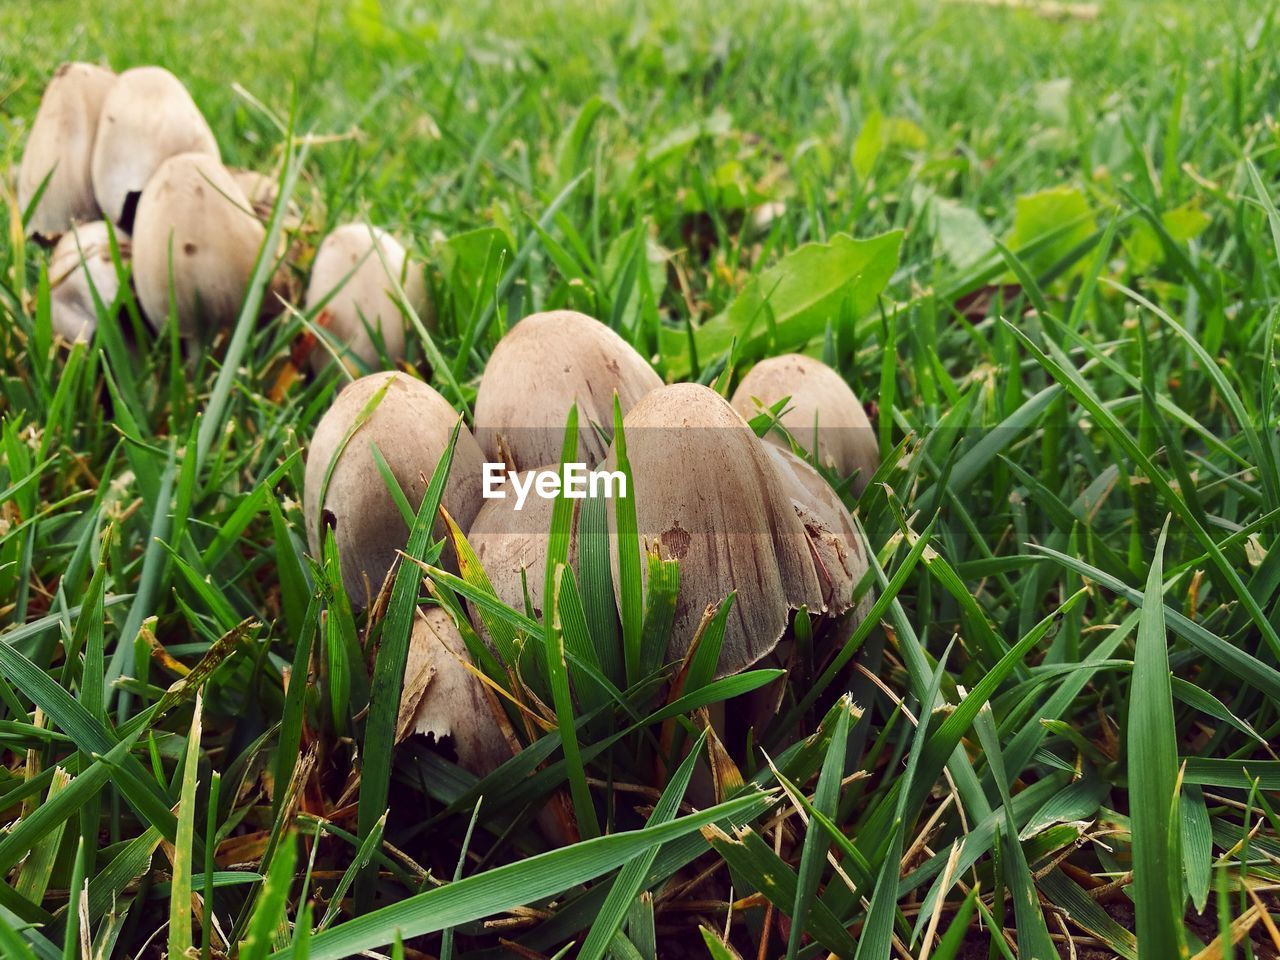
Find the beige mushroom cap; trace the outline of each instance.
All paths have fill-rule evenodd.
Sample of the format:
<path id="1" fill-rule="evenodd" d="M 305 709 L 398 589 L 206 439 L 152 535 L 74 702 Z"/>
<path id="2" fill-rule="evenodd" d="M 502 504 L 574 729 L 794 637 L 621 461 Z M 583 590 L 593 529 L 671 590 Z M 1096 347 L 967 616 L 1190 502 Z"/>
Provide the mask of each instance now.
<path id="1" fill-rule="evenodd" d="M 813 466 L 783 447 L 772 444 L 761 444 L 775 463 L 796 513 L 809 539 L 816 572 L 821 585 L 824 605 L 829 614 L 840 615 L 852 607 L 853 591 L 869 568 L 864 546 L 851 516 L 833 489 Z M 871 597 L 867 593 L 861 614 L 865 615 Z"/>
<path id="2" fill-rule="evenodd" d="M 359 222 L 337 226 L 323 241 L 313 263 L 305 301 L 308 311 L 328 298 L 316 321 L 367 367 L 379 366 L 379 351 L 369 329 L 379 330 L 389 360 L 398 361 L 405 353 L 404 319 L 394 294 L 397 282 L 402 288 L 409 303 L 420 316 L 425 313 L 426 290 L 421 270 L 413 267 L 403 246 L 386 231 Z M 324 345 L 318 345 L 310 354 L 311 366 L 318 371 L 328 366 L 333 356 Z"/>
<path id="3" fill-rule="evenodd" d="M 514 509 L 517 501 L 513 492 L 507 488 L 505 498 L 486 498 L 471 525 L 467 538 L 497 595 L 505 604 L 520 612 L 525 612 L 524 584 L 520 575 L 523 569 L 535 617 L 541 617 L 549 538 L 555 499 L 541 497 L 532 489 L 519 510 Z M 577 514 L 575 510 L 570 542 L 569 563 L 576 567 L 576 530 Z M 473 612 L 473 622 L 479 631 L 478 617 Z M 556 471 L 556 465 L 538 469 Z"/>
<path id="4" fill-rule="evenodd" d="M 218 145 L 205 119 L 183 84 L 169 71 L 155 65 L 129 69 L 120 74 L 102 106 L 101 120 L 92 156 L 92 180 L 94 193 L 105 217 L 115 223 L 122 223 L 128 210 L 130 195 L 142 193 L 153 175 L 165 160 L 178 154 L 199 153 L 220 160 Z"/>
<path id="5" fill-rule="evenodd" d="M 680 560 L 680 582 L 668 659 L 683 658 L 707 605 L 718 604 L 733 590 L 738 594 L 728 617 L 717 677 L 744 671 L 774 648 L 789 625 L 791 609 L 804 605 L 815 611 L 823 608 L 821 588 L 810 553 L 808 538 L 773 459 L 743 420 L 717 392 L 697 384 L 683 383 L 660 388 L 639 401 L 623 421 L 634 486 L 632 492 L 642 545 L 656 546 L 663 558 Z M 616 530 L 616 499 L 610 509 L 611 532 Z M 611 451 L 606 467 L 613 470 L 617 452 Z M 618 584 L 616 554 L 613 574 Z"/>
<path id="6" fill-rule="evenodd" d="M 168 317 L 170 304 L 170 249 L 172 253 L 172 273 L 179 332 L 188 337 L 232 324 L 239 314 L 265 232 L 238 186 L 216 158 L 199 152 L 168 157 L 157 169 L 139 201 L 134 233 L 134 277 L 140 305 L 156 328 Z"/>
<path id="7" fill-rule="evenodd" d="M 819 462 L 843 476 L 858 474 L 852 488 L 860 494 L 880 463 L 877 435 L 854 392 L 838 373 L 820 361 L 802 354 L 788 354 L 760 361 L 743 378 L 731 401 L 735 409 L 748 419 L 760 412 L 756 399 L 767 408 L 785 397 L 790 398 L 780 423 L 800 446 L 813 454 L 815 422 L 817 426 L 817 454 Z M 785 446 L 786 439 L 773 430 L 766 439 Z"/>
<path id="8" fill-rule="evenodd" d="M 55 247 L 49 263 L 49 280 L 51 292 L 51 319 L 54 332 L 70 342 L 91 340 L 98 321 L 98 313 L 93 294 L 94 289 L 104 305 L 109 307 L 116 300 L 120 287 L 120 278 L 113 261 L 108 226 L 103 220 L 72 226 Z M 116 237 L 120 255 L 127 264 L 130 252 L 128 236 L 117 230 Z"/>
<path id="9" fill-rule="evenodd" d="M 228 167 L 228 172 L 248 201 L 251 208 L 259 219 L 265 221 L 270 216 L 279 192 L 278 182 L 273 178 L 254 170 L 234 167 Z"/>
<path id="10" fill-rule="evenodd" d="M 649 392 L 663 386 L 660 378 L 640 355 L 608 326 L 581 313 L 561 310 L 531 315 L 515 325 L 498 343 L 487 364 L 476 399 L 475 418 L 477 440 L 491 461 L 509 461 L 519 470 L 560 461 L 566 420 L 572 403 L 579 404 L 579 459 L 592 467 L 602 459 L 606 448 L 591 423 L 597 423 L 611 434 L 613 419 L 613 396 L 616 390 L 624 414 Z"/>
<path id="11" fill-rule="evenodd" d="M 54 240 L 74 223 L 97 220 L 101 212 L 94 194 L 91 173 L 91 160 L 103 105 L 116 80 L 113 71 L 88 63 L 64 63 L 57 69 L 42 98 L 23 155 L 18 175 L 17 196 L 20 211 L 25 212 L 47 177 L 48 183 L 28 224 L 29 233 Z"/>
<path id="12" fill-rule="evenodd" d="M 370 447 L 375 442 L 414 510 L 420 506 L 429 479 L 445 450 L 458 415 L 441 395 L 428 385 L 399 372 L 380 372 L 358 379 L 342 390 L 319 422 L 308 453 L 304 482 L 304 514 L 311 554 L 320 556 L 322 526 L 332 525 L 340 556 L 343 583 L 355 607 L 363 607 L 368 596 L 375 596 L 410 533 L 385 484 Z M 481 504 L 481 451 L 465 425 L 460 429 L 442 502 L 462 530 L 468 530 Z M 343 446 L 344 439 L 367 405 L 384 385 L 389 385 L 375 410 Z M 337 457 L 326 493 L 322 491 L 329 465 Z M 444 536 L 443 524 L 436 524 L 436 536 Z"/>
<path id="13" fill-rule="evenodd" d="M 468 670 L 466 664 L 471 662 L 461 635 L 447 611 L 433 606 L 415 617 L 410 641 L 397 727 L 397 740 L 416 733 L 432 737 L 437 744 L 451 743 L 459 766 L 480 777 L 489 774 L 512 756 L 512 751 L 481 681 Z"/>

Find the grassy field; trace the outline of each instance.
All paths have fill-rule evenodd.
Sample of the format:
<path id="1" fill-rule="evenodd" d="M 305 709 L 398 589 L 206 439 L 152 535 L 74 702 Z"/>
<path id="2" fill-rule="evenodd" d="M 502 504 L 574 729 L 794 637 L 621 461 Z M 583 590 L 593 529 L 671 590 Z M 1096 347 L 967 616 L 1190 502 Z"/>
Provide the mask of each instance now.
<path id="1" fill-rule="evenodd" d="M 1096 8 L 956 2 L 444 3 L 431 12 L 405 0 L 33 3 L 0 1 L 0 168 L 15 168 L 47 77 L 62 60 L 165 65 L 189 85 L 230 163 L 278 174 L 305 214 L 292 267 L 304 278 L 307 251 L 334 223 L 365 218 L 402 235 L 427 262 L 437 328 L 411 345 L 410 363 L 462 410 L 470 409 L 486 358 L 503 330 L 534 310 L 573 307 L 619 328 L 665 377 L 726 385 L 761 356 L 804 349 L 837 366 L 869 407 L 885 464 L 853 507 L 875 564 L 862 589 L 876 601 L 866 626 L 828 637 L 766 728 L 706 747 L 724 778 L 712 810 L 681 804 L 693 768 L 654 761 L 672 731 L 702 746 L 700 711 L 770 679 L 759 670 L 668 696 L 665 677 L 627 677 L 607 696 L 581 659 L 560 660 L 572 696 L 544 709 L 517 758 L 481 782 L 415 738 L 395 748 L 376 696 L 399 688 L 389 669 L 415 599 L 418 571 L 407 564 L 382 622 L 351 616 L 329 567 L 304 556 L 302 458 L 340 377 L 280 380 L 299 317 L 256 326 L 250 314 L 212 349 L 185 355 L 175 338 L 105 316 L 93 344 L 72 350 L 50 339 L 45 251 L 26 240 L 8 177 L 0 189 L 0 803 L 0 954 L 7 958 L 206 956 L 642 957 L 1280 958 L 1280 440 L 1277 436 L 1280 30 L 1273 5 L 1104 1 Z M 576 800 L 580 843 L 549 844 L 535 817 L 565 795 Z M 605 606 L 570 649 L 634 642 Z M 742 303 L 773 293 L 766 324 L 744 325 Z M 560 627 L 525 630 L 538 656 Z"/>

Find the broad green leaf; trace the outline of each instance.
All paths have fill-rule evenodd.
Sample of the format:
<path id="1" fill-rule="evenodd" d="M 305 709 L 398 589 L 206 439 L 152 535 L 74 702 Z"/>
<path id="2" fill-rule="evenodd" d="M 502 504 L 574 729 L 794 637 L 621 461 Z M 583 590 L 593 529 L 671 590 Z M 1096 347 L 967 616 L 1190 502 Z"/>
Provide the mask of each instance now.
<path id="1" fill-rule="evenodd" d="M 871 312 L 897 266 L 902 233 L 894 232 L 861 241 L 839 233 L 827 243 L 808 243 L 796 249 L 774 266 L 749 279 L 742 291 L 723 313 L 698 327 L 693 334 L 698 357 L 703 364 L 724 354 L 736 340 L 739 361 L 794 350 L 822 334 L 828 322 L 846 308 L 857 318 Z M 686 337 L 683 331 L 663 328 L 660 349 L 672 376 L 688 374 L 691 364 Z"/>
<path id="2" fill-rule="evenodd" d="M 1092 236 L 1096 229 L 1093 213 L 1083 191 L 1074 186 L 1059 186 L 1016 198 L 1013 226 L 1006 240 L 1007 246 L 1014 251 L 1021 251 L 1050 235 L 1057 234 L 1051 243 L 1039 249 L 1033 254 L 1020 254 L 1021 258 L 1034 276 L 1039 277 Z M 1071 229 L 1063 231 L 1063 227 L 1068 225 Z"/>

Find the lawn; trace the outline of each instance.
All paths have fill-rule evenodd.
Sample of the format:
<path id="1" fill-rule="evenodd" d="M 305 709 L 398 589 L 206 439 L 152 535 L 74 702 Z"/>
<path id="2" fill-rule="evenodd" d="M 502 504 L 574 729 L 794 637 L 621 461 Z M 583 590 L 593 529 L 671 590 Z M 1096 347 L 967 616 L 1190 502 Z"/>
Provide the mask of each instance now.
<path id="1" fill-rule="evenodd" d="M 1271 3 L 1148 2 L 537 2 L 357 0 L 142 2 L 0 1 L 0 824 L 0 956 L 7 957 L 578 957 L 1082 958 L 1280 958 L 1280 454 L 1276 403 L 1280 254 L 1280 23 Z M 308 548 L 303 467 L 316 425 L 347 378 L 337 369 L 298 373 L 290 358 L 311 324 L 297 297 L 320 239 L 349 220 L 392 230 L 424 267 L 430 308 L 411 318 L 404 372 L 430 382 L 470 424 L 487 361 L 504 333 L 535 311 L 577 309 L 619 331 L 667 382 L 696 381 L 728 395 L 757 360 L 798 351 L 826 361 L 857 391 L 877 434 L 881 464 L 860 494 L 833 475 L 870 562 L 854 590 L 866 619 L 798 612 L 786 633 L 796 655 L 713 680 L 724 619 L 705 624 L 702 659 L 666 661 L 679 567 L 648 560 L 622 522 L 527 591 L 544 602 L 516 611 L 494 600 L 459 534 L 445 545 L 428 492 L 388 595 L 367 614 L 343 586 L 336 555 Z M 200 347 L 146 327 L 127 288 L 86 345 L 52 337 L 47 250 L 26 236 L 12 180 L 48 77 L 63 60 L 167 67 L 189 87 L 229 164 L 269 173 L 292 201 L 273 210 L 297 307 L 260 323 L 253 310 Z M 521 748 L 493 773 L 468 771 L 450 741 L 395 734 L 406 647 L 415 605 L 451 610 Z M 549 542 L 552 558 L 568 559 L 570 515 L 559 501 Z M 616 603 L 608 553 L 624 554 Z"/>

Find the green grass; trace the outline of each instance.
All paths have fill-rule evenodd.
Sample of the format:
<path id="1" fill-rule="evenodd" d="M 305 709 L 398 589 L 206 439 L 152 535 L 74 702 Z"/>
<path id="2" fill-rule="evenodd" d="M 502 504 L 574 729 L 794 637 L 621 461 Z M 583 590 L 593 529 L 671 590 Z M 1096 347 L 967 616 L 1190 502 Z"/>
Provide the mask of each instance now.
<path id="1" fill-rule="evenodd" d="M 797 677 L 772 724 L 722 743 L 704 733 L 699 711 L 776 680 L 771 670 L 712 681 L 725 613 L 710 622 L 672 703 L 658 663 L 677 571 L 654 568 L 642 593 L 640 544 L 626 526 L 622 617 L 613 611 L 602 515 L 583 510 L 579 579 L 555 563 L 541 585 L 545 624 L 500 606 L 478 570 L 434 578 L 438 603 L 481 605 L 489 633 L 545 706 L 544 724 L 516 725 L 527 749 L 481 782 L 414 740 L 392 751 L 394 697 L 420 569 L 404 565 L 384 620 L 370 625 L 342 599 L 335 556 L 307 558 L 300 500 L 305 443 L 338 384 L 334 372 L 268 396 L 303 318 L 241 324 L 217 348 L 190 356 L 141 327 L 131 301 L 86 349 L 52 345 L 43 252 L 24 240 L 7 178 L 0 193 L 0 794 L 0 950 L 7 958 L 146 954 L 338 957 L 403 941 L 404 954 L 500 957 L 503 937 L 536 957 L 587 944 L 588 956 L 757 955 L 949 958 L 1075 956 L 1193 956 L 1235 922 L 1235 957 L 1280 956 L 1264 915 L 1280 913 L 1280 449 L 1277 408 L 1279 26 L 1269 5 L 1105 1 L 1094 19 L 956 3 L 449 3 L 429 14 L 403 1 L 144 3 L 0 4 L 0 167 L 16 166 L 46 78 L 62 59 L 165 64 L 188 83 L 231 163 L 275 171 L 307 215 L 303 249 L 339 221 L 366 217 L 406 238 L 428 264 L 436 327 L 413 323 L 411 360 L 462 411 L 470 411 L 486 357 L 504 328 L 535 309 L 578 308 L 619 329 L 669 378 L 727 384 L 755 358 L 803 347 L 837 367 L 873 407 L 885 464 L 854 507 L 872 558 L 873 618 L 861 628 L 818 632 L 824 654 Z M 725 778 L 722 805 L 697 809 L 685 745 L 698 744 Z M 548 806 L 577 811 L 581 843 L 549 845 L 535 817 Z M 428 509 L 409 552 L 432 565 Z M 554 552 L 567 557 L 567 512 L 558 511 Z"/>

